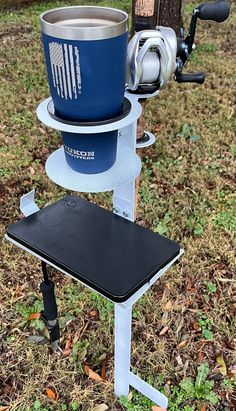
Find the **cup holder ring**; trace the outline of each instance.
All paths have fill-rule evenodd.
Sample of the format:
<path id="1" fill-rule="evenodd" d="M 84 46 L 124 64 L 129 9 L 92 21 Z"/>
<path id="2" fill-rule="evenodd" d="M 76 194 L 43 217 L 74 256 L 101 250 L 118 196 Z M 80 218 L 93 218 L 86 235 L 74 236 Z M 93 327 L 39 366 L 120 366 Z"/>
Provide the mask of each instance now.
<path id="1" fill-rule="evenodd" d="M 132 105 L 131 104 L 130 100 L 124 96 L 124 100 L 121 112 L 118 116 L 113 117 L 106 120 L 96 121 L 81 121 L 69 120 L 59 117 L 57 113 L 56 112 L 52 99 L 48 102 L 47 106 L 47 110 L 50 117 L 55 120 L 61 123 L 72 126 L 79 127 L 94 127 L 108 125 L 118 121 L 122 120 L 127 116 L 130 114 Z"/>

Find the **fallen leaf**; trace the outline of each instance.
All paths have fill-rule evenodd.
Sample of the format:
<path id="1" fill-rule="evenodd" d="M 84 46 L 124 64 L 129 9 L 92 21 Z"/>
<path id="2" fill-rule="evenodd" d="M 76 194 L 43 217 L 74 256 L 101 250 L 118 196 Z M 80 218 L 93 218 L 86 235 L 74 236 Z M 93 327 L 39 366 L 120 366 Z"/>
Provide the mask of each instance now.
<path id="1" fill-rule="evenodd" d="M 42 134 L 46 134 L 46 131 L 41 127 L 39 127 L 39 129 Z"/>
<path id="2" fill-rule="evenodd" d="M 56 392 L 54 388 L 51 388 L 47 387 L 46 390 L 46 394 L 48 398 L 53 399 L 55 400 L 57 396 Z"/>
<path id="3" fill-rule="evenodd" d="M 167 411 L 167 410 L 162 408 L 158 406 L 153 406 L 152 409 L 152 411 Z"/>
<path id="4" fill-rule="evenodd" d="M 218 355 L 220 356 L 217 356 L 216 360 L 218 365 L 220 366 L 219 369 L 220 373 L 224 376 L 228 375 L 227 374 L 227 369 L 226 364 L 222 355 Z"/>
<path id="5" fill-rule="evenodd" d="M 9 410 L 9 406 L 0 406 L 0 411 L 4 411 Z"/>
<path id="6" fill-rule="evenodd" d="M 92 310 L 89 312 L 89 316 L 93 318 L 96 318 L 98 314 L 97 310 Z"/>
<path id="7" fill-rule="evenodd" d="M 157 125 L 153 127 L 153 131 L 155 132 L 159 132 L 161 129 L 162 128 L 158 125 Z"/>
<path id="8" fill-rule="evenodd" d="M 181 367 L 183 367 L 183 363 L 182 359 L 180 355 L 179 354 L 176 358 L 177 364 Z"/>
<path id="9" fill-rule="evenodd" d="M 188 345 L 188 340 L 184 340 L 182 341 L 178 344 L 176 348 L 178 349 L 182 349 L 182 348 L 186 347 L 187 343 Z"/>
<path id="10" fill-rule="evenodd" d="M 166 325 L 160 332 L 159 334 L 160 336 L 165 334 L 169 329 L 168 325 L 167 327 Z"/>
<path id="11" fill-rule="evenodd" d="M 41 315 L 40 313 L 32 313 L 29 315 L 29 319 L 30 321 L 33 320 L 39 319 Z"/>
<path id="12" fill-rule="evenodd" d="M 165 304 L 164 309 L 165 311 L 170 312 L 172 311 L 173 305 L 172 307 L 172 303 L 173 302 L 169 301 Z"/>
<path id="13" fill-rule="evenodd" d="M 63 357 L 67 357 L 70 356 L 71 352 L 71 349 L 66 349 L 68 350 L 64 350 L 63 353 Z"/>
<path id="14" fill-rule="evenodd" d="M 106 373 L 106 361 L 107 360 L 103 361 L 101 372 L 101 375 L 102 379 L 106 381 L 107 380 Z"/>
<path id="15" fill-rule="evenodd" d="M 108 354 L 104 353 L 102 354 L 98 357 L 96 362 L 97 364 L 101 364 L 106 360 L 107 356 L 107 355 Z"/>
<path id="16" fill-rule="evenodd" d="M 176 330 L 176 334 L 178 334 L 183 327 L 184 325 L 184 319 L 182 318 L 179 323 Z"/>
<path id="17" fill-rule="evenodd" d="M 80 337 L 79 332 L 75 332 L 73 339 L 73 344 L 74 344 L 78 341 Z"/>
<path id="18" fill-rule="evenodd" d="M 131 401 L 133 396 L 132 391 L 130 391 L 127 396 L 128 401 Z"/>
<path id="19" fill-rule="evenodd" d="M 29 167 L 29 169 L 28 169 L 30 174 L 34 175 L 35 173 L 35 171 L 33 167 Z"/>
<path id="20" fill-rule="evenodd" d="M 103 381 L 102 377 L 97 373 L 92 370 L 88 365 L 89 364 L 85 364 L 84 366 L 84 370 L 85 372 L 89 377 L 90 378 L 94 380 L 95 381 L 99 381 L 97 382 Z"/>
<path id="21" fill-rule="evenodd" d="M 199 351 L 197 354 L 197 361 L 200 362 L 204 359 L 205 355 L 206 354 L 202 351 Z"/>
<path id="22" fill-rule="evenodd" d="M 66 341 L 65 347 L 65 351 L 69 350 L 71 348 L 72 340 L 71 336 L 69 336 Z"/>
<path id="23" fill-rule="evenodd" d="M 199 411 L 206 411 L 206 408 L 204 404 L 201 404 L 200 407 Z"/>
<path id="24" fill-rule="evenodd" d="M 92 411 L 104 411 L 108 410 L 108 406 L 105 404 L 100 404 L 96 406 Z"/>
<path id="25" fill-rule="evenodd" d="M 201 327 L 199 326 L 198 322 L 194 322 L 192 325 L 193 328 L 198 331 L 201 331 Z"/>

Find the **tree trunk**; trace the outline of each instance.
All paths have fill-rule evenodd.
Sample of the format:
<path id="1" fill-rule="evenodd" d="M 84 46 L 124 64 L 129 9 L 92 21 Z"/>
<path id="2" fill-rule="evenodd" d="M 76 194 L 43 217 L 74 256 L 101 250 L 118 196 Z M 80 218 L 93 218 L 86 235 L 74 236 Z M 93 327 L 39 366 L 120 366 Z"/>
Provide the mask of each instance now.
<path id="1" fill-rule="evenodd" d="M 157 0 L 156 3 L 156 11 L 155 9 L 156 17 L 156 23 L 157 21 L 159 26 L 160 25 L 173 28 L 176 32 L 178 35 L 179 30 L 182 25 L 182 10 L 183 0 Z"/>
<path id="2" fill-rule="evenodd" d="M 177 34 L 182 24 L 182 10 L 183 0 L 132 0 L 132 28 L 131 33 L 134 34 L 135 30 L 136 21 L 138 16 L 144 17 L 144 23 L 149 25 L 149 27 L 144 27 L 143 29 L 148 28 L 155 28 L 157 24 L 173 28 Z M 139 26 L 139 31 L 143 28 Z"/>

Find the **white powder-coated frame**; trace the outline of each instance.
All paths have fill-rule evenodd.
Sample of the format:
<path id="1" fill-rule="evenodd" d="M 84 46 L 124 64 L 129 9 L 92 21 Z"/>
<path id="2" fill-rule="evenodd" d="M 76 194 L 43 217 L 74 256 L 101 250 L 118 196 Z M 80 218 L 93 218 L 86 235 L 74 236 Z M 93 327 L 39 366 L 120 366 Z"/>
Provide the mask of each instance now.
<path id="1" fill-rule="evenodd" d="M 155 136 L 148 132 L 149 139 L 147 143 L 136 144 L 137 126 L 137 121 L 141 114 L 142 108 L 138 101 L 139 97 L 126 93 L 127 97 L 131 103 L 131 112 L 123 119 L 109 124 L 96 126 L 78 126 L 66 124 L 53 119 L 49 114 L 47 108 L 50 98 L 42 102 L 37 109 L 37 115 L 40 121 L 46 125 L 60 131 L 75 133 L 91 134 L 115 130 L 119 131 L 117 158 L 116 162 L 111 169 L 101 174 L 89 175 L 74 172 L 67 166 L 62 148 L 53 153 L 46 162 L 46 172 L 49 178 L 57 184 L 63 187 L 74 191 L 91 192 L 113 191 L 113 212 L 131 221 L 135 220 L 135 179 L 141 172 L 141 162 L 136 153 L 136 149 L 149 146 L 155 142 Z M 130 371 L 131 365 L 132 316 L 132 307 L 139 299 L 173 264 L 183 253 L 182 249 L 178 255 L 126 301 L 122 303 L 114 303 L 115 309 L 115 340 L 114 389 L 117 396 L 128 395 L 131 386 L 162 408 L 167 408 L 168 400 L 166 396 L 134 374 Z M 27 216 L 40 210 L 34 202 L 34 191 L 21 197 L 20 204 L 21 213 Z M 71 275 L 17 242 L 5 235 L 9 241 L 65 274 Z"/>
<path id="2" fill-rule="evenodd" d="M 115 164 L 110 169 L 103 173 L 95 174 L 86 174 L 78 173 L 69 168 L 66 162 L 62 148 L 51 154 L 47 160 L 46 165 L 46 173 L 51 180 L 64 188 L 80 192 L 91 192 L 95 193 L 107 191 L 113 191 L 113 211 L 117 214 L 132 221 L 135 219 L 135 178 L 140 174 L 141 168 L 141 162 L 136 153 L 137 121 L 142 112 L 142 107 L 138 101 L 138 97 L 134 95 L 126 93 L 125 97 L 131 102 L 131 110 L 127 116 L 120 120 L 105 125 L 83 126 L 77 126 L 58 121 L 51 117 L 48 111 L 48 105 L 52 98 L 49 98 L 40 103 L 37 110 L 37 115 L 40 121 L 47 126 L 59 131 L 74 133 L 90 134 L 113 131 L 111 130 L 119 130 L 117 157 Z"/>
<path id="3" fill-rule="evenodd" d="M 179 254 L 169 263 L 163 268 L 157 272 L 155 276 L 145 284 L 125 302 L 121 303 L 114 303 L 115 315 L 115 328 L 114 332 L 115 342 L 114 379 L 114 388 L 115 394 L 119 397 L 123 395 L 127 396 L 129 392 L 130 386 L 134 388 L 156 404 L 165 409 L 168 404 L 168 400 L 166 396 L 156 389 L 148 384 L 139 377 L 130 371 L 131 365 L 131 352 L 132 330 L 132 307 L 157 280 L 177 261 L 184 251 L 181 249 Z M 20 210 L 26 217 L 39 211 L 39 209 L 34 200 L 35 191 L 34 190 L 21 197 L 20 202 Z M 43 258 L 26 247 L 6 235 L 5 238 L 12 243 L 31 254 L 40 260 L 52 266 L 61 272 L 71 277 L 71 275 L 46 259 Z M 92 288 L 84 284 L 85 286 L 94 291 Z M 124 196 L 125 198 L 126 188 L 124 188 Z M 131 216 L 128 217 L 122 216 L 131 220 Z"/>

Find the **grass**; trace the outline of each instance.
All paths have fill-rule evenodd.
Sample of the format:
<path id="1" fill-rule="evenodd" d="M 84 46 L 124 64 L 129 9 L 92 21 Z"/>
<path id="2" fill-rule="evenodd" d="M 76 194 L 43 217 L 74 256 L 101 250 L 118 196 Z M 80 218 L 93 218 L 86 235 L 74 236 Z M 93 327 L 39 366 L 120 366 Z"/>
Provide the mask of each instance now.
<path id="1" fill-rule="evenodd" d="M 235 410 L 236 403 L 235 382 L 235 315 L 236 311 L 235 288 L 235 154 L 235 74 L 234 37 L 236 21 L 236 10 L 233 4 L 233 11 L 230 20 L 223 24 L 200 22 L 197 38 L 200 47 L 193 58 L 188 70 L 205 70 L 208 78 L 203 86 L 181 85 L 171 82 L 158 98 L 149 100 L 146 115 L 147 129 L 156 132 L 158 137 L 156 145 L 144 152 L 137 222 L 180 242 L 186 251 L 180 262 L 171 269 L 134 308 L 132 364 L 134 370 L 170 397 L 169 410 L 199 411 L 222 411 Z M 103 403 L 111 410 L 151 410 L 152 403 L 133 391 L 132 398 L 117 400 L 113 393 L 113 305 L 82 287 L 54 272 L 62 332 L 62 347 L 71 339 L 71 354 L 63 359 L 52 353 L 47 343 L 35 344 L 29 341 L 30 336 L 41 335 L 44 342 L 47 337 L 37 320 L 29 321 L 30 313 L 39 311 L 41 298 L 38 288 L 41 276 L 39 263 L 32 257 L 3 241 L 2 246 L 3 260 L 1 270 L 1 381 L 0 410 L 19 411 L 79 410 L 88 411 Z M 65 4 L 58 2 L 37 2 L 19 9 L 7 9 L 1 13 L 0 77 L 1 123 L 0 129 L 1 221 L 1 235 L 9 224 L 19 218 L 19 197 L 34 187 L 37 191 L 37 200 L 40 207 L 64 196 L 67 192 L 49 181 L 44 171 L 46 157 L 61 144 L 58 134 L 38 123 L 34 112 L 38 103 L 49 94 L 40 40 L 38 16 L 43 10 Z M 88 378 L 84 371 L 84 362 L 97 373 L 106 368 L 106 382 L 96 382 Z M 85 197 L 107 208 L 111 208 L 111 197 L 108 193 L 99 195 L 90 194 Z M 112 6 L 129 10 L 129 1 L 112 1 Z M 46 387 L 52 387 L 57 398 L 47 398 Z M 186 2 L 186 23 L 194 2 Z M 219 365 L 218 356 L 223 359 L 226 369 Z M 102 6 L 109 2 L 98 2 Z"/>

